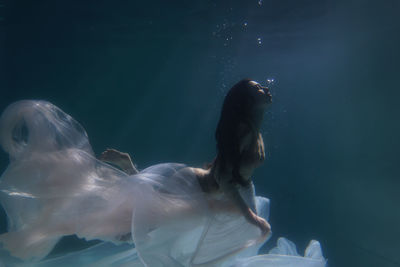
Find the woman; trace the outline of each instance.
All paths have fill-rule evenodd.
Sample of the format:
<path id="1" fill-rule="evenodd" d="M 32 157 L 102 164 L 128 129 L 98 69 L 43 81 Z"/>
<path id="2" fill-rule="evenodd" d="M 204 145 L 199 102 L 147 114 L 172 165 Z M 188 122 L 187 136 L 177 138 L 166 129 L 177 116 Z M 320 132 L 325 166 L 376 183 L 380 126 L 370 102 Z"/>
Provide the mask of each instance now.
<path id="1" fill-rule="evenodd" d="M 62 236 L 75 234 L 87 240 L 98 239 L 107 242 L 90 249 L 85 262 L 76 262 L 75 265 L 119 266 L 126 263 L 132 266 L 230 266 L 245 256 L 254 255 L 268 236 L 270 229 L 266 221 L 268 212 L 268 199 L 254 196 L 254 189 L 250 179 L 253 170 L 264 158 L 263 144 L 259 129 L 265 107 L 270 101 L 268 90 L 249 80 L 243 80 L 233 87 L 226 97 L 216 133 L 218 153 L 216 158 L 208 169 L 191 168 L 182 164 L 168 163 L 152 166 L 140 172 L 129 169 L 129 164 L 119 164 L 125 171 L 121 171 L 95 158 L 84 129 L 72 118 L 50 103 L 43 101 L 19 101 L 9 106 L 4 112 L 0 120 L 0 141 L 3 148 L 10 156 L 10 163 L 0 180 L 0 200 L 8 216 L 8 232 L 0 235 L 0 241 L 7 252 L 3 251 L 1 259 L 7 264 L 52 265 L 71 265 L 69 255 L 55 260 L 43 260 Z M 82 257 L 88 250 L 75 253 L 74 260 Z M 248 260 L 246 264 L 253 264 L 259 260 Z M 115 251 L 109 256 L 105 251 Z"/>

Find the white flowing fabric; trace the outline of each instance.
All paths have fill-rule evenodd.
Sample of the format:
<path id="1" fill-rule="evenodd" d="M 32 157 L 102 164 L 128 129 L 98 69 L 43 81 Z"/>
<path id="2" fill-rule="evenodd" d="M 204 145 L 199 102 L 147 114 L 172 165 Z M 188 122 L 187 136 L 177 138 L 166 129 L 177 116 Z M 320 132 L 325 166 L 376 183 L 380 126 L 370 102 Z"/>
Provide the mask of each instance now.
<path id="1" fill-rule="evenodd" d="M 8 217 L 8 232 L 0 235 L 0 242 L 4 248 L 0 252 L 0 265 L 15 266 L 178 266 L 324 266 L 325 262 L 318 242 L 312 242 L 303 258 L 286 248 L 290 241 L 281 238 L 272 254 L 256 256 L 259 248 L 266 240 L 262 238 L 259 229 L 245 220 L 232 202 L 222 194 L 203 194 L 193 169 L 182 164 L 168 163 L 152 166 L 135 175 L 130 176 L 98 160 L 94 156 L 85 131 L 75 120 L 53 105 L 44 101 L 19 101 L 9 106 L 0 117 L 0 140 L 2 148 L 10 155 L 10 163 L 0 180 L 0 201 Z M 62 236 L 73 234 L 88 240 L 99 239 L 104 241 L 96 246 L 52 259 L 45 258 Z M 254 197 L 254 189 L 240 192 L 251 208 L 255 205 L 258 214 L 268 220 L 269 200 L 261 197 Z"/>

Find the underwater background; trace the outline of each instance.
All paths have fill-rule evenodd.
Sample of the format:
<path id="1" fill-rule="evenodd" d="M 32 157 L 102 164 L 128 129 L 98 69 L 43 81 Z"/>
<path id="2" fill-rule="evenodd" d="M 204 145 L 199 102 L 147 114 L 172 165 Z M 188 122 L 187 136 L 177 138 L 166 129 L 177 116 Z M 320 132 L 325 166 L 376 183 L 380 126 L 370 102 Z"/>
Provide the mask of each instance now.
<path id="1" fill-rule="evenodd" d="M 96 155 L 110 147 L 130 153 L 139 169 L 161 162 L 180 162 L 200 167 L 211 161 L 215 155 L 214 133 L 225 93 L 241 78 L 251 78 L 263 84 L 272 78 L 273 103 L 266 114 L 262 130 L 267 152 L 267 160 L 256 172 L 253 179 L 258 194 L 271 199 L 271 223 L 273 236 L 264 249 L 272 248 L 278 236 L 285 236 L 296 243 L 301 254 L 310 239 L 319 239 L 330 266 L 400 266 L 400 181 L 399 171 L 400 125 L 399 121 L 400 79 L 400 1 L 391 0 L 375 1 L 292 0 L 210 1 L 203 0 L 183 1 L 40 0 L 36 1 L 4 0 L 0 2 L 0 107 L 1 113 L 11 102 L 22 99 L 43 99 L 51 102 L 79 121 L 86 130 Z M 63 240 L 56 250 L 76 250 L 88 244 L 70 237 Z M 8 164 L 7 155 L 1 150 L 0 167 L 2 173 Z M 0 232 L 6 231 L 6 216 L 0 211 Z"/>

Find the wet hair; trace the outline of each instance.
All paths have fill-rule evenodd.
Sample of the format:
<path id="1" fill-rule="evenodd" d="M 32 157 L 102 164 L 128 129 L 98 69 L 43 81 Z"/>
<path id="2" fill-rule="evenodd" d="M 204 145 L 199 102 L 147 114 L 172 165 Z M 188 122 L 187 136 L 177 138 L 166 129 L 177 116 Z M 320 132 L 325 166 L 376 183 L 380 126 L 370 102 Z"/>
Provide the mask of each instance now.
<path id="1" fill-rule="evenodd" d="M 243 121 L 247 119 L 254 103 L 253 94 L 252 96 L 251 90 L 254 90 L 254 86 L 250 84 L 251 79 L 243 79 L 234 85 L 228 92 L 224 100 L 223 106 L 221 112 L 219 123 L 218 123 L 215 135 L 218 144 L 224 136 L 225 131 L 233 131 L 238 122 Z"/>

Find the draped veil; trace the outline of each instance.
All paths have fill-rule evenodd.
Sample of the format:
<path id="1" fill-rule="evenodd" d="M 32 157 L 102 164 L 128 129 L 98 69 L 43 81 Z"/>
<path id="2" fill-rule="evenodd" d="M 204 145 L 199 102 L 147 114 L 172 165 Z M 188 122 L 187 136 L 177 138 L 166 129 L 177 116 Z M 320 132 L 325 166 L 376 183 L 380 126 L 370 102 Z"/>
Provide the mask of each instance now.
<path id="1" fill-rule="evenodd" d="M 95 158 L 86 133 L 82 126 L 71 117 L 49 102 L 24 100 L 11 104 L 3 113 L 0 120 L 0 142 L 3 149 L 9 154 L 10 162 L 0 179 L 0 202 L 6 212 L 8 220 L 8 231 L 1 235 L 0 265 L 41 266 L 247 266 L 325 266 L 319 242 L 312 240 L 303 257 L 298 254 L 293 243 L 285 239 L 278 239 L 278 246 L 268 254 L 256 256 L 260 247 L 266 242 L 258 228 L 248 223 L 234 207 L 233 203 L 221 193 L 211 194 L 203 193 L 193 169 L 183 164 L 169 163 L 155 165 L 131 176 Z M 46 257 L 61 237 L 73 234 L 87 240 L 97 239 L 103 242 L 90 248 L 50 259 Z M 269 199 L 254 196 L 254 189 L 241 192 L 249 205 L 255 202 L 258 215 L 268 220 L 269 208 Z"/>

